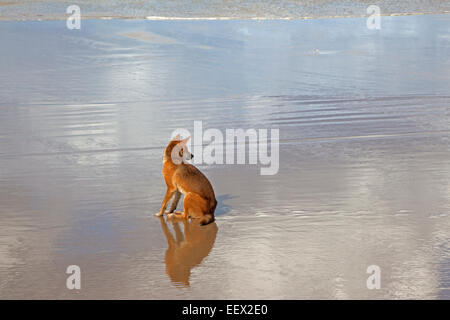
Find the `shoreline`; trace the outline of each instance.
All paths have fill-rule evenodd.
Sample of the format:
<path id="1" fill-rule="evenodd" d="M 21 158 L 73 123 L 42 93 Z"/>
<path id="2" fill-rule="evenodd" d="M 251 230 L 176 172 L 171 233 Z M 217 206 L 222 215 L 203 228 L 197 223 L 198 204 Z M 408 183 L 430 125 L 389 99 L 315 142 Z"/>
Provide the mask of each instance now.
<path id="1" fill-rule="evenodd" d="M 318 16 L 290 17 L 212 17 L 200 17 L 158 16 L 138 16 L 134 17 L 128 16 L 82 16 L 81 20 L 128 20 L 141 21 L 145 20 L 152 21 L 289 21 L 333 19 L 367 18 L 371 15 L 338 15 L 334 16 L 330 15 Z M 69 15 L 65 16 L 55 16 L 22 18 L 10 17 L 0 17 L 0 22 L 23 22 L 56 21 L 66 20 Z M 439 12 L 431 11 L 429 12 L 420 12 L 392 13 L 380 14 L 381 17 L 401 17 L 412 16 L 435 15 L 443 15 L 450 14 L 450 11 L 443 11 Z"/>

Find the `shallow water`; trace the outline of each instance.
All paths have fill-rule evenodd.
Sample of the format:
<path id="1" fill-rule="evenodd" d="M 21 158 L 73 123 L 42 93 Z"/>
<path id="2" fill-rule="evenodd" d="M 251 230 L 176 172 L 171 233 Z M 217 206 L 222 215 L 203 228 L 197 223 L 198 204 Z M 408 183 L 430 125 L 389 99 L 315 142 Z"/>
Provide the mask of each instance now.
<path id="1" fill-rule="evenodd" d="M 368 30 L 364 19 L 292 21 L 83 21 L 81 30 L 66 30 L 64 21 L 30 22 L 0 22 L 0 253 L 0 298 L 197 298 L 252 299 L 313 298 L 450 298 L 450 183 L 450 94 L 450 17 L 446 15 L 408 17 L 382 17 L 382 30 Z M 216 223 L 203 227 L 167 222 L 152 216 L 159 208 L 165 189 L 160 171 L 162 151 L 172 131 L 177 128 L 192 129 L 195 120 L 202 120 L 204 128 L 280 128 L 280 167 L 277 175 L 261 176 L 257 165 L 201 165 L 201 170 L 210 178 L 219 201 Z M 66 290 L 66 267 L 75 264 L 82 268 L 82 290 Z M 367 266 L 378 265 L 381 269 L 381 290 L 367 290 Z"/>

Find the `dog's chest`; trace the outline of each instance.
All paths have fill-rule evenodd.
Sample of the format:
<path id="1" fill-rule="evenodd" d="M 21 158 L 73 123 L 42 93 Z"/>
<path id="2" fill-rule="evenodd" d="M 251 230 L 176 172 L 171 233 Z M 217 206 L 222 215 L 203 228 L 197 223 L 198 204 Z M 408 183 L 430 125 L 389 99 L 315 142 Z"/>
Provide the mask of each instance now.
<path id="1" fill-rule="evenodd" d="M 186 191 L 179 186 L 177 186 L 177 190 L 183 194 L 184 196 L 186 193 Z"/>

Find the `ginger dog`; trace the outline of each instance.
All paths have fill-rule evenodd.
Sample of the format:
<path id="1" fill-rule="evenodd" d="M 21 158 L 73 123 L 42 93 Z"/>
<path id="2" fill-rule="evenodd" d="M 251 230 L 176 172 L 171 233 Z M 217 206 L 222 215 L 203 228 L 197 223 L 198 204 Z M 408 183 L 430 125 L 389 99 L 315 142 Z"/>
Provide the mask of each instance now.
<path id="1" fill-rule="evenodd" d="M 168 202 L 173 199 L 170 209 L 168 213 L 168 217 L 178 217 L 186 219 L 190 218 L 200 218 L 200 224 L 205 225 L 214 221 L 214 213 L 217 203 L 213 189 L 211 184 L 204 174 L 203 174 L 193 165 L 186 163 L 186 160 L 190 160 L 194 157 L 187 149 L 186 144 L 191 137 L 180 140 L 179 135 L 170 141 L 163 154 L 163 168 L 162 173 L 167 186 L 167 190 L 161 206 L 160 212 L 155 215 L 160 216 L 164 215 Z M 174 212 L 180 199 L 182 193 L 184 196 L 184 212 Z"/>

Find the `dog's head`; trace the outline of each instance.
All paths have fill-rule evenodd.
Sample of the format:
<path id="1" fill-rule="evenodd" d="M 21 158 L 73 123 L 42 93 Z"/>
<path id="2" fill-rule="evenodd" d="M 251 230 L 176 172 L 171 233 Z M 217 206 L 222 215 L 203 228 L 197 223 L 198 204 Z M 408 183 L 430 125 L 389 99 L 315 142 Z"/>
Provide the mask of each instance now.
<path id="1" fill-rule="evenodd" d="M 186 139 L 181 139 L 179 135 L 178 135 L 172 139 L 167 146 L 164 151 L 163 161 L 170 161 L 176 164 L 180 164 L 189 160 L 193 158 L 193 156 L 188 150 L 186 145 L 190 138 L 190 137 L 184 138 Z"/>

